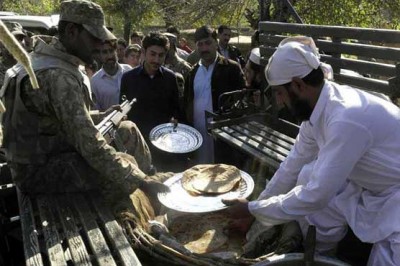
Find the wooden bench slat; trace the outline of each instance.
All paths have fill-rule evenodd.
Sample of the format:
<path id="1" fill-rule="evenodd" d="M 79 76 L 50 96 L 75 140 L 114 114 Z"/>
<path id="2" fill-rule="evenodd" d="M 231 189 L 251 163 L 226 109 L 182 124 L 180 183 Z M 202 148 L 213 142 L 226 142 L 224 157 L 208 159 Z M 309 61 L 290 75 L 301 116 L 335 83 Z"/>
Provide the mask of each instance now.
<path id="1" fill-rule="evenodd" d="M 319 36 L 313 35 L 314 40 L 316 45 L 319 49 L 322 54 L 327 53 L 334 53 L 349 54 L 358 56 L 363 57 L 372 57 L 375 59 L 380 59 L 392 61 L 397 61 L 397 58 L 400 58 L 400 49 L 394 47 L 378 46 L 371 44 L 348 42 L 347 39 L 342 39 L 342 43 L 336 43 L 325 40 L 318 39 Z M 270 46 L 277 47 L 282 40 L 288 37 L 287 35 L 271 35 L 271 34 L 260 34 L 260 40 L 263 44 L 261 50 L 265 45 Z"/>
<path id="2" fill-rule="evenodd" d="M 60 218 L 68 244 L 69 250 L 74 264 L 79 265 L 91 265 L 90 257 L 87 250 L 84 242 L 82 238 L 79 233 L 79 230 L 77 226 L 77 221 L 79 220 L 72 211 L 73 205 L 72 203 L 66 195 L 59 195 L 57 198 L 59 219 Z"/>
<path id="3" fill-rule="evenodd" d="M 37 205 L 39 209 L 40 216 L 42 225 L 42 229 L 44 236 L 46 247 L 48 251 L 48 257 L 50 264 L 56 266 L 61 265 L 67 265 L 66 261 L 64 257 L 64 254 L 57 228 L 57 223 L 55 219 L 56 216 L 53 214 L 54 206 L 48 196 L 37 196 Z"/>
<path id="4" fill-rule="evenodd" d="M 25 261 L 27 266 L 42 266 L 43 262 L 39 246 L 38 235 L 34 221 L 32 204 L 30 198 L 25 194 L 21 193 L 17 187 L 17 194 L 20 211 L 21 225 L 22 229 L 23 245 L 24 249 Z"/>
<path id="5" fill-rule="evenodd" d="M 288 150 L 290 150 L 294 144 L 293 140 L 289 136 L 285 139 L 283 139 L 281 134 L 278 138 L 273 132 L 265 130 L 263 129 L 271 129 L 267 127 L 266 127 L 262 125 L 250 123 L 240 125 L 242 126 L 248 130 L 257 134 L 262 137 L 267 138 L 272 142 Z"/>
<path id="6" fill-rule="evenodd" d="M 231 126 L 230 128 L 234 130 L 245 137 L 249 137 L 252 140 L 258 143 L 258 144 L 257 148 L 266 147 L 266 148 L 276 152 L 286 157 L 291 149 L 287 149 L 268 139 L 268 134 L 263 137 L 240 126 Z"/>
<path id="7" fill-rule="evenodd" d="M 255 149 L 242 141 L 227 133 L 220 129 L 214 129 L 213 131 L 213 135 L 230 144 L 236 147 L 240 150 L 244 152 L 253 156 L 263 164 L 269 165 L 270 166 L 276 169 L 280 166 L 280 161 L 278 161 L 265 155 L 264 153 L 257 149 Z"/>
<path id="8" fill-rule="evenodd" d="M 256 122 L 254 124 L 251 120 L 250 122 L 240 125 L 251 131 L 261 136 L 261 137 L 265 137 L 269 139 L 271 141 L 288 150 L 290 150 L 294 144 L 296 140 L 288 136 L 284 136 L 283 134 L 278 132 L 275 130 L 271 129 L 271 128 Z"/>
<path id="9" fill-rule="evenodd" d="M 232 129 L 228 127 L 225 127 L 221 128 L 224 132 L 229 134 L 237 139 L 238 139 L 244 143 L 244 145 L 247 145 L 253 148 L 253 149 L 257 149 L 261 151 L 264 155 L 272 158 L 280 162 L 284 161 L 285 156 L 282 155 L 259 143 L 240 133 L 235 131 Z"/>
<path id="10" fill-rule="evenodd" d="M 102 199 L 97 195 L 92 195 L 92 202 L 100 218 L 105 226 L 105 231 L 111 243 L 119 256 L 120 260 L 123 265 L 138 266 L 142 265 L 136 255 L 131 246 L 129 242 L 125 236 L 121 227 L 114 218 L 110 211 L 105 207 Z"/>
<path id="11" fill-rule="evenodd" d="M 245 145 L 252 147 L 254 149 L 256 149 L 263 153 L 265 157 L 266 156 L 269 157 L 281 163 L 284 159 L 286 157 L 276 152 L 270 148 L 260 144 L 260 143 L 251 139 L 247 136 L 242 135 L 241 133 L 237 132 L 232 129 L 227 127 L 222 127 L 221 130 L 235 138 L 239 140 Z"/>
<path id="12" fill-rule="evenodd" d="M 371 79 L 363 77 L 354 77 L 346 75 L 340 74 L 334 74 L 334 78 L 337 83 L 350 85 L 351 86 L 360 88 L 366 91 L 374 91 L 386 94 L 391 96 L 394 90 L 395 89 L 390 87 L 388 82 L 374 79 Z M 394 88 L 397 90 L 400 88 Z"/>
<path id="13" fill-rule="evenodd" d="M 256 127 L 263 131 L 270 133 L 276 136 L 280 139 L 289 143 L 293 146 L 296 140 L 297 139 L 288 136 L 271 128 L 259 123 L 255 121 L 249 121 L 248 124 Z"/>
<path id="14" fill-rule="evenodd" d="M 83 195 L 79 194 L 74 197 L 74 204 L 82 223 L 90 245 L 96 257 L 97 263 L 101 266 L 112 266 L 116 265 L 114 260 L 108 247 L 104 237 L 96 221 L 96 216 L 92 212 L 89 207 L 86 200 Z"/>
<path id="15" fill-rule="evenodd" d="M 400 43 L 400 32 L 395 30 L 378 29 L 368 28 L 353 27 L 337 26 L 317 25 L 301 24 L 294 23 L 272 22 L 263 22 L 263 21 L 259 23 L 260 33 L 269 32 L 280 34 L 285 33 L 290 33 L 299 35 L 318 36 L 334 36 L 338 38 L 342 38 L 364 40 L 368 40 L 378 42 L 396 43 Z"/>
<path id="16" fill-rule="evenodd" d="M 361 60 L 357 60 L 349 58 L 336 58 L 331 56 L 321 55 L 321 61 L 330 64 L 334 68 L 346 69 L 355 71 L 361 74 L 368 74 L 375 75 L 384 76 L 388 78 L 396 75 L 396 66 L 394 65 L 387 64 L 374 62 L 370 62 Z"/>

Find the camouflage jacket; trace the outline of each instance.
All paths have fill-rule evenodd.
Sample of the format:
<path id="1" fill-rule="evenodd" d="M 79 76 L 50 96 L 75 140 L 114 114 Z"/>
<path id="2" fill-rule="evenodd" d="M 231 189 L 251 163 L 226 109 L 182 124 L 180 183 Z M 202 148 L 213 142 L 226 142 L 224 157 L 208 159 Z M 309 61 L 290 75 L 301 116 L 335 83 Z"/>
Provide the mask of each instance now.
<path id="1" fill-rule="evenodd" d="M 4 81 L 6 70 L 7 72 L 7 69 L 3 63 L 3 62 L 0 61 L 0 87 L 1 87 Z"/>
<path id="2" fill-rule="evenodd" d="M 145 175 L 137 166 L 120 158 L 114 148 L 110 146 L 97 130 L 89 114 L 90 104 L 90 96 L 88 78 L 78 69 L 81 62 L 78 58 L 67 53 L 60 41 L 54 37 L 49 44 L 39 40 L 35 44 L 34 51 L 31 55 L 32 63 L 41 89 L 33 90 L 28 78 L 21 78 L 26 74 L 18 64 L 13 68 L 18 82 L 9 82 L 13 79 L 5 80 L 11 84 L 7 86 L 5 95 L 6 105 L 5 135 L 4 142 L 6 149 L 11 153 L 9 159 L 14 166 L 26 167 L 28 165 L 41 166 L 45 167 L 47 162 L 60 153 L 73 151 L 78 154 L 91 168 L 96 170 L 99 177 L 106 178 L 105 182 L 123 182 L 130 175 L 134 176 L 132 186 L 137 186 Z M 48 67 L 40 68 L 40 60 L 49 61 Z M 7 98 L 14 90 L 17 96 Z M 9 109 L 10 104 L 14 104 L 14 108 Z M 23 147 L 23 143 L 30 144 Z M 59 62 L 59 66 L 53 62 Z"/>
<path id="3" fill-rule="evenodd" d="M 182 75 L 185 79 L 187 75 L 190 71 L 192 69 L 190 64 L 183 59 L 181 58 L 175 53 L 175 55 L 172 59 L 171 57 L 171 62 L 167 64 L 165 64 L 165 66 L 174 72 L 182 74 Z"/>

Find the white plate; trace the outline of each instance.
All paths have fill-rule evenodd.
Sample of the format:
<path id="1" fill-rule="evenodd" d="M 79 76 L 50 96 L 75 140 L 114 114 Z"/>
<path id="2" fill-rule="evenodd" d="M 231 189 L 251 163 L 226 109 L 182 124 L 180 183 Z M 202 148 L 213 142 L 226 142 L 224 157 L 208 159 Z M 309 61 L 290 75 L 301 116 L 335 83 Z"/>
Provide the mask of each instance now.
<path id="1" fill-rule="evenodd" d="M 197 149 L 201 146 L 203 140 L 201 135 L 199 131 L 194 128 L 184 124 L 178 124 L 175 129 L 173 123 L 165 123 L 155 127 L 150 131 L 149 138 L 152 144 L 159 149 L 167 152 L 174 153 L 186 153 L 191 152 Z"/>
<path id="2" fill-rule="evenodd" d="M 170 192 L 166 193 L 158 193 L 158 198 L 162 204 L 171 209 L 182 212 L 195 213 L 211 212 L 227 208 L 227 206 L 222 203 L 221 199 L 247 198 L 252 192 L 254 188 L 254 182 L 251 176 L 247 173 L 243 171 L 240 171 L 242 179 L 239 187 L 235 190 L 223 194 L 202 196 L 203 195 L 195 196 L 191 195 L 181 186 L 181 180 L 183 173 L 176 174 L 163 183 L 170 188 Z"/>
<path id="3" fill-rule="evenodd" d="M 305 265 L 304 258 L 304 254 L 302 253 L 290 253 L 288 254 L 276 255 L 269 257 L 263 261 L 257 263 L 252 266 L 264 266 L 287 265 Z M 339 266 L 349 266 L 351 265 L 333 258 L 323 256 L 317 255 L 316 255 L 314 257 L 314 261 L 313 265 Z"/>

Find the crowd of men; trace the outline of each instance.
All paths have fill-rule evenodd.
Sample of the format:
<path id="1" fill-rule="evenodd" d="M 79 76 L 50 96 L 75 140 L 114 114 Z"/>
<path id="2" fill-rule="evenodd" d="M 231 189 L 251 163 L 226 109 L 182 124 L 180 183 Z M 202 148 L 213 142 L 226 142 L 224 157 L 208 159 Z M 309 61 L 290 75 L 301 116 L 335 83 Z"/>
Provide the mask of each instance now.
<path id="1" fill-rule="evenodd" d="M 153 193 L 168 190 L 160 181 L 157 171 L 181 171 L 189 165 L 185 162 L 171 164 L 171 156 L 158 152 L 149 142 L 149 131 L 160 123 L 188 123 L 200 131 L 204 140 L 202 147 L 193 155 L 192 164 L 219 162 L 227 156 L 225 148 L 218 145 L 207 133 L 205 122 L 205 111 L 216 111 L 219 97 L 222 93 L 245 88 L 257 89 L 253 101 L 258 104 L 265 104 L 263 90 L 269 84 L 280 108 L 286 109 L 302 124 L 298 138 L 291 152 L 257 200 L 249 202 L 243 198 L 224 202 L 231 205 L 228 214 L 248 225 L 255 219 L 267 228 L 293 220 L 298 221 L 303 227 L 314 224 L 317 228 L 317 250 L 321 253 L 330 252 L 344 235 L 348 224 L 362 241 L 375 244 L 368 265 L 400 265 L 400 189 L 399 185 L 400 171 L 400 112 L 398 107 L 387 101 L 355 89 L 341 86 L 325 78 L 317 50 L 311 38 L 284 39 L 271 59 L 265 71 L 260 62 L 260 53 L 258 47 L 252 50 L 246 63 L 238 49 L 229 44 L 232 31 L 228 26 L 221 25 L 217 31 L 208 26 L 197 27 L 194 36 L 195 46 L 193 50 L 174 27 L 168 28 L 165 33 L 151 32 L 145 35 L 139 32 L 132 32 L 129 42 L 118 38 L 105 26 L 103 11 L 99 5 L 85 0 L 66 0 L 61 3 L 57 36 L 30 36 L 16 23 L 8 25 L 12 34 L 31 54 L 32 65 L 39 81 L 40 89 L 33 89 L 25 70 L 3 46 L 0 66 L 1 96 L 7 110 L 1 119 L 5 134 L 3 144 L 15 183 L 24 193 L 46 193 L 97 189 L 113 202 L 127 201 L 129 194 L 139 187 Z M 129 100 L 136 98 L 138 102 L 126 120 L 119 125 L 118 131 L 126 152 L 119 151 L 97 131 L 95 124 L 119 106 L 123 95 Z"/>

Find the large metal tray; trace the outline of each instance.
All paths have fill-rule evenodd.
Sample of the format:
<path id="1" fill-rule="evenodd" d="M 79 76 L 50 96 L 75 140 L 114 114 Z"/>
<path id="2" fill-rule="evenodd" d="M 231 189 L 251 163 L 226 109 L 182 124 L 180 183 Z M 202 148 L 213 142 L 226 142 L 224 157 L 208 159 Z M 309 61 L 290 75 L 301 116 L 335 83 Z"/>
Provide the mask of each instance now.
<path id="1" fill-rule="evenodd" d="M 157 126 L 152 129 L 149 135 L 149 139 L 154 146 L 163 151 L 171 153 L 188 153 L 196 150 L 202 145 L 203 139 L 200 133 L 194 128 L 184 124 L 178 124 L 175 128 L 173 123 L 165 123 Z"/>
<path id="2" fill-rule="evenodd" d="M 181 180 L 183 173 L 176 174 L 163 183 L 170 188 L 170 192 L 166 193 L 159 193 L 158 198 L 163 205 L 171 209 L 182 212 L 195 213 L 213 212 L 229 207 L 222 203 L 221 199 L 247 198 L 251 194 L 254 189 L 254 182 L 251 176 L 247 173 L 243 171 L 240 171 L 242 179 L 240 185 L 236 190 L 217 195 L 204 195 L 194 196 L 189 194 L 181 185 Z"/>

